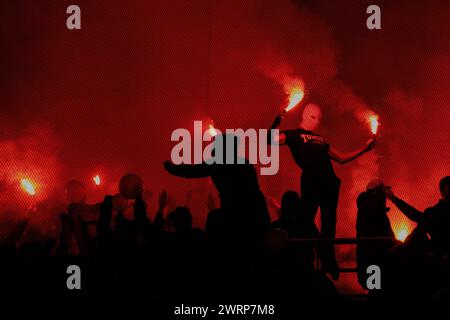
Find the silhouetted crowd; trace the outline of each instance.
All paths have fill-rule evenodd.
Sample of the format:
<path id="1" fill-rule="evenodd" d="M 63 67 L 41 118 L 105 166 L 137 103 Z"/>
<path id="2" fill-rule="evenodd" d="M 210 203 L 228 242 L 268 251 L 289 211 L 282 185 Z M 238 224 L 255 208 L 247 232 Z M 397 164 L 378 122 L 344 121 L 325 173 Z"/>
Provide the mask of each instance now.
<path id="1" fill-rule="evenodd" d="M 164 165 L 171 174 L 192 178 L 210 176 L 219 192 L 222 204 L 216 208 L 211 205 L 204 230 L 192 227 L 192 215 L 188 207 L 178 207 L 167 213 L 168 196 L 165 191 L 160 193 L 158 210 L 152 222 L 148 215 L 147 205 L 142 196 L 142 186 L 138 186 L 133 195 L 133 219 L 126 219 L 124 213 L 125 207 L 117 204 L 117 196 L 106 196 L 100 204 L 91 206 L 81 203 L 70 204 L 66 213 L 59 214 L 61 231 L 59 239 L 22 243 L 18 242 L 24 226 L 17 226 L 7 241 L 0 245 L 0 288 L 2 294 L 33 295 L 39 294 L 72 295 L 144 295 L 159 299 L 183 297 L 215 298 L 264 297 L 321 297 L 338 298 L 340 295 L 334 283 L 318 265 L 323 260 L 324 240 L 310 215 L 305 214 L 304 205 L 299 193 L 288 190 L 282 197 L 277 220 L 270 222 L 265 198 L 259 189 L 253 166 L 241 165 L 231 168 L 227 166 L 177 166 L 168 162 Z M 391 189 L 378 180 L 373 180 L 357 199 L 357 238 L 368 240 L 357 243 L 358 281 L 366 289 L 368 265 L 378 265 L 381 270 L 381 290 L 369 290 L 368 298 L 411 298 L 448 299 L 449 207 L 450 177 L 446 176 L 440 182 L 441 201 L 423 212 L 417 210 L 396 196 Z M 411 220 L 417 222 L 417 226 L 403 243 L 396 240 L 388 216 L 387 198 Z M 67 290 L 67 265 L 79 265 L 82 273 L 82 291 Z M 96 212 L 93 219 L 86 219 L 88 211 Z M 236 187 L 237 175 L 242 182 Z"/>

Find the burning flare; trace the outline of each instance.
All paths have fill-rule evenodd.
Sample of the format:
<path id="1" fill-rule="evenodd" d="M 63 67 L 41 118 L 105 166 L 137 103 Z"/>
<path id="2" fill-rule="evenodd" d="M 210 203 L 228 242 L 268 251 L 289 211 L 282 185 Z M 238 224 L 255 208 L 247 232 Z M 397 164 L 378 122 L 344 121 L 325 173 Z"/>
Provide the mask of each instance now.
<path id="1" fill-rule="evenodd" d="M 93 180 L 94 182 L 97 186 L 101 184 L 101 180 L 99 175 L 97 173 L 97 175 L 93 177 Z"/>
<path id="2" fill-rule="evenodd" d="M 303 100 L 304 96 L 304 92 L 302 88 L 297 86 L 298 87 L 293 87 L 290 92 L 290 94 L 288 100 L 289 101 L 288 105 L 285 109 L 286 112 L 290 111 L 292 109 Z"/>
<path id="3" fill-rule="evenodd" d="M 378 119 L 379 119 L 378 115 L 371 115 L 369 118 L 369 122 L 371 130 L 371 132 L 375 135 L 377 134 L 379 123 Z"/>
<path id="4" fill-rule="evenodd" d="M 394 228 L 394 231 L 396 239 L 402 242 L 404 242 L 408 236 L 410 232 L 409 226 L 404 223 L 401 224 L 400 224 L 396 226 L 398 227 Z"/>
<path id="5" fill-rule="evenodd" d="M 22 179 L 21 182 L 21 188 L 30 195 L 34 196 L 36 193 L 35 187 L 33 183 L 30 180 L 26 179 Z"/>
<path id="6" fill-rule="evenodd" d="M 286 76 L 284 79 L 284 85 L 283 85 L 286 95 L 288 95 L 288 104 L 285 109 L 286 113 L 287 112 L 291 110 L 303 100 L 305 94 L 304 91 L 305 86 L 303 80 L 300 78 L 296 77 Z"/>
<path id="7" fill-rule="evenodd" d="M 209 134 L 213 137 L 217 135 L 218 134 L 216 129 L 214 128 L 213 124 L 209 124 Z"/>

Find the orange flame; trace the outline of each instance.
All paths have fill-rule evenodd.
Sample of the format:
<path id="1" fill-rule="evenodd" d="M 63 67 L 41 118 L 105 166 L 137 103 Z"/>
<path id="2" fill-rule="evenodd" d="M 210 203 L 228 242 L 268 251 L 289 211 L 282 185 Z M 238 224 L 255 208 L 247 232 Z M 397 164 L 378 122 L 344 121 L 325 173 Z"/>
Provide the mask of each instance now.
<path id="1" fill-rule="evenodd" d="M 99 175 L 97 173 L 97 175 L 93 177 L 93 180 L 94 182 L 97 186 L 101 184 L 101 180 Z"/>
<path id="2" fill-rule="evenodd" d="M 291 110 L 292 109 L 303 100 L 304 96 L 304 92 L 303 89 L 297 86 L 291 89 L 290 94 L 288 100 L 289 101 L 288 105 L 285 109 L 286 112 Z"/>
<path id="3" fill-rule="evenodd" d="M 408 236 L 411 231 L 409 227 L 406 223 L 402 223 L 400 224 L 396 224 L 398 225 L 394 227 L 394 232 L 396 239 L 402 242 L 404 242 Z"/>
<path id="4" fill-rule="evenodd" d="M 27 179 L 22 179 L 21 182 L 21 188 L 30 195 L 32 195 L 32 196 L 36 195 L 36 192 L 34 184 L 29 180 Z"/>
<path id="5" fill-rule="evenodd" d="M 378 119 L 379 119 L 378 115 L 373 115 L 369 117 L 369 120 L 371 131 L 374 135 L 377 134 L 379 123 Z"/>
<path id="6" fill-rule="evenodd" d="M 213 124 L 209 124 L 209 132 L 212 137 L 216 136 L 218 134 L 216 129 L 214 128 Z"/>

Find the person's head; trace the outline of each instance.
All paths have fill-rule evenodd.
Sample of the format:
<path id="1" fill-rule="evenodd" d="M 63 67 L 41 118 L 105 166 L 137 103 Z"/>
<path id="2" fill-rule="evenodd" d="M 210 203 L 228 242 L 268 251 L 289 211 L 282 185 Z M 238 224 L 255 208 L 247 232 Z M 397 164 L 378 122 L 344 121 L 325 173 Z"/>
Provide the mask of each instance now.
<path id="1" fill-rule="evenodd" d="M 188 207 L 177 207 L 175 210 L 170 213 L 169 214 L 167 218 L 171 223 L 173 227 L 177 233 L 184 232 L 188 231 L 192 229 L 192 216 Z"/>
<path id="2" fill-rule="evenodd" d="M 385 185 L 383 181 L 379 178 L 375 178 L 368 183 L 366 187 L 366 192 L 375 192 L 384 191 Z"/>
<path id="3" fill-rule="evenodd" d="M 386 206 L 386 199 L 388 198 L 392 198 L 393 194 L 393 193 L 390 186 L 386 186 L 384 182 L 379 178 L 375 178 L 368 183 L 366 187 L 366 194 L 371 196 L 371 199 L 377 199 L 382 202 L 377 202 L 384 207 Z"/>
<path id="4" fill-rule="evenodd" d="M 306 105 L 303 110 L 301 124 L 300 122 L 300 127 L 306 130 L 313 131 L 319 126 L 322 116 L 322 112 L 319 106 L 315 104 L 311 103 L 307 105 Z"/>
<path id="5" fill-rule="evenodd" d="M 440 180 L 439 187 L 442 198 L 444 200 L 447 202 L 450 202 L 450 176 L 445 176 Z"/>
<path id="6" fill-rule="evenodd" d="M 296 191 L 289 190 L 284 193 L 281 200 L 281 217 L 283 218 L 287 218 L 295 216 L 300 214 L 302 203 L 301 199 L 299 195 Z"/>
<path id="7" fill-rule="evenodd" d="M 120 179 L 119 186 L 119 191 L 121 195 L 127 199 L 134 199 L 138 197 L 141 197 L 143 192 L 143 180 L 138 175 L 134 174 L 128 174 L 124 176 Z"/>

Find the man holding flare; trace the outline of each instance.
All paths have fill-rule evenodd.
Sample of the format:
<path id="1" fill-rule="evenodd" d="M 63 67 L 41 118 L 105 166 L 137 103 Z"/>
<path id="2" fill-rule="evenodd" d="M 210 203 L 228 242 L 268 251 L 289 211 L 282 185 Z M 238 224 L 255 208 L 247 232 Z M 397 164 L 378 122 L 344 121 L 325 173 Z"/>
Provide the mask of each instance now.
<path id="1" fill-rule="evenodd" d="M 321 212 L 321 237 L 325 239 L 334 239 L 336 230 L 336 214 L 341 180 L 336 175 L 331 160 L 343 164 L 353 160 L 375 147 L 376 141 L 376 135 L 362 147 L 352 152 L 344 154 L 340 153 L 328 145 L 323 137 L 315 132 L 320 123 L 322 116 L 322 112 L 319 106 L 311 103 L 305 106 L 302 115 L 302 119 L 298 128 L 294 129 L 281 131 L 278 135 L 272 132 L 268 136 L 268 143 L 288 146 L 297 165 L 302 169 L 301 180 L 300 184 L 305 213 L 315 218 L 320 206 Z M 339 268 L 335 256 L 334 246 L 330 241 L 323 244 L 322 270 L 331 275 L 334 280 L 339 279 Z M 277 115 L 270 129 L 278 129 L 287 112 L 294 107 L 290 105 Z"/>

